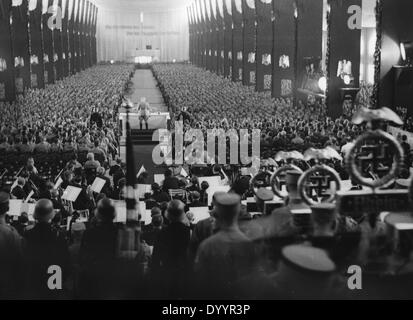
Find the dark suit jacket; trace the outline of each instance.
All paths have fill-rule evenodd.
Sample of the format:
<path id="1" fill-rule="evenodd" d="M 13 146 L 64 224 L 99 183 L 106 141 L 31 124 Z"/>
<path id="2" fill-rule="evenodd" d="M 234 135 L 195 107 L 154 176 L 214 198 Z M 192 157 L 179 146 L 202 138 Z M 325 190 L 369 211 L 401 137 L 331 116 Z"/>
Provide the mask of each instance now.
<path id="1" fill-rule="evenodd" d="M 163 190 L 167 192 L 171 189 L 178 189 L 179 187 L 178 182 L 179 182 L 178 178 L 174 177 L 168 177 L 170 178 L 165 178 L 164 184 L 163 186 Z"/>
<path id="2" fill-rule="evenodd" d="M 153 255 L 153 259 L 152 261 L 154 270 L 162 271 L 168 274 L 174 274 L 184 272 L 188 269 L 188 261 L 187 252 L 190 240 L 190 228 L 181 223 L 171 223 L 160 232 L 154 247 Z"/>
<path id="3" fill-rule="evenodd" d="M 71 272 L 70 258 L 67 244 L 63 236 L 54 231 L 50 224 L 38 223 L 33 229 L 29 230 L 25 233 L 26 245 L 25 256 L 27 260 L 27 282 L 28 286 L 27 291 L 32 298 L 41 299 L 50 298 L 59 293 L 48 288 L 48 280 L 51 275 L 47 274 L 50 266 L 59 266 L 62 271 L 63 282 Z"/>

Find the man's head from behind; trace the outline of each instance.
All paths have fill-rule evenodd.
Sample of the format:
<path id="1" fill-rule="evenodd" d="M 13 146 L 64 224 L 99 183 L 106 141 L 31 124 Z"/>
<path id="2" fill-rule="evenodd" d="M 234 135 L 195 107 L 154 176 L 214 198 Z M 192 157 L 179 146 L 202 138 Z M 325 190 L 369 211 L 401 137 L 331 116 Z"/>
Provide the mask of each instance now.
<path id="1" fill-rule="evenodd" d="M 37 222 L 42 223 L 50 223 L 54 217 L 55 214 L 53 204 L 50 200 L 44 199 L 42 199 L 37 202 L 34 212 L 34 217 Z"/>
<path id="2" fill-rule="evenodd" d="M 107 223 L 112 223 L 116 216 L 116 210 L 111 200 L 107 198 L 103 198 L 103 199 L 99 201 L 97 208 L 97 217 L 100 222 Z"/>
<path id="3" fill-rule="evenodd" d="M 163 218 L 161 209 L 157 207 L 153 207 L 151 211 L 152 224 L 153 226 L 158 228 L 162 226 L 163 222 Z"/>
<path id="4" fill-rule="evenodd" d="M 170 222 L 181 222 L 184 220 L 185 216 L 185 207 L 184 203 L 178 200 L 174 200 L 169 203 L 167 210 L 167 217 Z"/>

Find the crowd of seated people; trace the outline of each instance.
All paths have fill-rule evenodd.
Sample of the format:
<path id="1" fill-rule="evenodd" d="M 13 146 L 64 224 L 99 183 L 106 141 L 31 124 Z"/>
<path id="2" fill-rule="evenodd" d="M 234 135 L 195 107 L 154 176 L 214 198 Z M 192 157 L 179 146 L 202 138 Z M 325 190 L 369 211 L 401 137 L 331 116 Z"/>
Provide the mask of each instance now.
<path id="1" fill-rule="evenodd" d="M 311 103 L 306 103 L 299 101 L 295 106 L 291 98 L 272 99 L 266 93 L 259 93 L 242 85 L 190 65 L 178 64 L 159 64 L 152 67 L 166 102 L 171 110 L 175 115 L 175 120 L 183 121 L 187 130 L 191 128 L 204 130 L 227 129 L 260 129 L 262 136 L 261 148 L 264 154 L 273 156 L 280 150 L 298 150 L 302 152 L 311 147 L 323 147 L 329 145 L 339 149 L 346 143 L 348 137 L 356 138 L 363 129 L 353 125 L 348 117 L 343 116 L 335 120 L 328 117 L 326 107 L 321 100 L 315 100 Z"/>
<path id="2" fill-rule="evenodd" d="M 47 87 L 43 90 L 29 90 L 12 103 L 0 103 L 2 114 L 0 118 L 0 158 L 1 170 L 9 169 L 9 175 L 13 176 L 30 157 L 37 158 L 37 163 L 42 166 L 45 161 L 48 167 L 54 162 L 53 158 L 66 154 L 62 159 L 65 164 L 74 154 L 78 154 L 81 162 L 86 161 L 86 154 L 90 152 L 94 154 L 102 164 L 115 157 L 118 151 L 117 111 L 121 101 L 121 97 L 132 74 L 134 67 L 126 65 L 98 66 L 72 76 Z"/>

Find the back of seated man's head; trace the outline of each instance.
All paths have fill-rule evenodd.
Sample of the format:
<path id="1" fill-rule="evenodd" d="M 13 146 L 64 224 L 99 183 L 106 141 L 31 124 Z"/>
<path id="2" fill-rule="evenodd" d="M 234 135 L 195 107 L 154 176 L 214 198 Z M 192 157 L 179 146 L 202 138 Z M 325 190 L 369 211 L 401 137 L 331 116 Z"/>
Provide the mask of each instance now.
<path id="1" fill-rule="evenodd" d="M 185 205 L 179 200 L 174 200 L 169 203 L 167 210 L 167 217 L 169 221 L 174 222 L 182 222 L 184 218 L 185 212 Z"/>
<path id="2" fill-rule="evenodd" d="M 154 227 L 158 227 L 162 226 L 163 222 L 163 218 L 161 209 L 157 207 L 153 207 L 151 211 L 152 224 Z"/>
<path id="3" fill-rule="evenodd" d="M 200 200 L 200 196 L 199 192 L 196 191 L 191 193 L 192 201 L 198 201 Z"/>
<path id="4" fill-rule="evenodd" d="M 99 147 L 99 141 L 97 140 L 94 141 L 94 146 L 97 147 Z"/>
<path id="5" fill-rule="evenodd" d="M 50 223 L 54 217 L 54 209 L 53 204 L 50 200 L 44 199 L 42 199 L 37 202 L 34 212 L 34 217 L 38 222 L 43 223 Z"/>
<path id="6" fill-rule="evenodd" d="M 158 183 L 153 183 L 151 187 L 152 187 L 152 191 L 155 193 L 159 192 L 161 189 Z"/>
<path id="7" fill-rule="evenodd" d="M 107 198 L 103 198 L 105 199 L 100 200 L 97 207 L 97 217 L 100 222 L 107 222 L 105 223 L 111 222 L 115 219 L 116 215 L 116 210 L 111 200 Z"/>
<path id="8" fill-rule="evenodd" d="M 164 177 L 172 177 L 172 171 L 169 169 L 166 170 L 164 175 L 166 176 Z"/>

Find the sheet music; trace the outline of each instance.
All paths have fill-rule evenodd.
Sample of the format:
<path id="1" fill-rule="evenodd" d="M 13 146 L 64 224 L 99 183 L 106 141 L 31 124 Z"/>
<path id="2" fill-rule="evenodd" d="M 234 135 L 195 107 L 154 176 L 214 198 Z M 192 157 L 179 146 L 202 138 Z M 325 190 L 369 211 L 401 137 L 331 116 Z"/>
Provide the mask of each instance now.
<path id="1" fill-rule="evenodd" d="M 23 206 L 23 201 L 21 200 L 10 200 L 9 203 L 9 210 L 8 215 L 11 216 L 20 216 L 21 212 L 22 204 Z"/>
<path id="2" fill-rule="evenodd" d="M 162 174 L 155 174 L 154 177 L 154 182 L 161 186 L 163 185 L 164 179 L 164 175 Z"/>
<path id="3" fill-rule="evenodd" d="M 91 190 L 94 192 L 99 194 L 102 190 L 106 183 L 106 181 L 105 180 L 98 177 L 94 180 L 94 181 L 91 187 Z"/>
<path id="4" fill-rule="evenodd" d="M 70 202 L 75 202 L 83 189 L 76 187 L 72 186 L 68 186 L 64 193 L 62 197 L 62 199 Z"/>
<path id="5" fill-rule="evenodd" d="M 209 218 L 210 217 L 209 208 L 207 207 L 194 207 L 188 210 L 194 214 L 194 224 L 196 224 L 201 221 Z"/>
<path id="6" fill-rule="evenodd" d="M 210 187 L 207 192 L 208 194 L 208 205 L 211 205 L 213 200 L 213 197 L 215 193 L 220 192 L 228 193 L 230 190 L 230 186 L 210 186 Z"/>
<path id="7" fill-rule="evenodd" d="M 137 193 L 139 197 L 139 199 L 144 199 L 146 193 L 151 193 L 151 185 L 147 185 L 139 184 L 137 187 Z"/>

